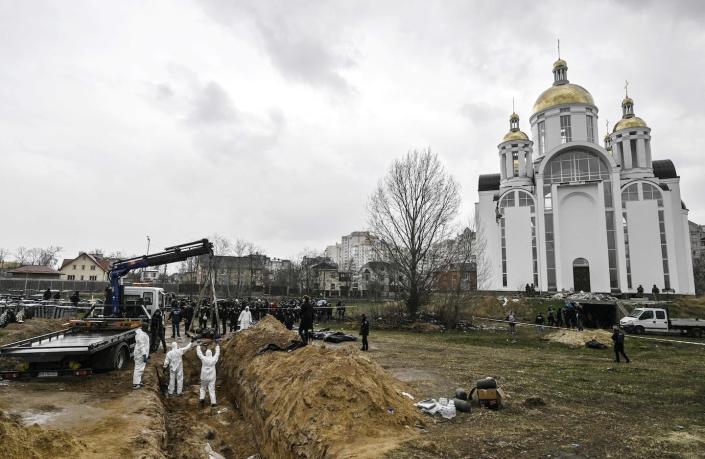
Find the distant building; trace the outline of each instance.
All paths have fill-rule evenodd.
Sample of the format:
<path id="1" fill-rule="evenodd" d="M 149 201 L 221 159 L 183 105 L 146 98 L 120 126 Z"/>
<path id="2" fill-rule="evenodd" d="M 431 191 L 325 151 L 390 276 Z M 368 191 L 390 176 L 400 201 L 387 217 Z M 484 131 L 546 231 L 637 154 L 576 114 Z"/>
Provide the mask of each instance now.
<path id="1" fill-rule="evenodd" d="M 64 280 L 95 281 L 108 281 L 108 272 L 113 261 L 98 254 L 91 254 L 84 252 L 80 252 L 76 258 L 70 259 L 64 259 L 59 270 Z"/>
<path id="2" fill-rule="evenodd" d="M 701 259 L 705 253 L 705 225 L 699 225 L 689 220 L 689 229 L 691 246 L 692 260 Z"/>
<path id="3" fill-rule="evenodd" d="M 255 292 L 263 292 L 267 277 L 267 269 L 270 264 L 270 259 L 265 254 L 254 254 L 243 256 L 200 256 L 197 268 L 196 282 L 200 284 L 206 281 L 210 266 L 216 274 L 215 279 L 218 286 L 225 287 L 229 295 L 236 295 L 249 294 Z"/>
<path id="4" fill-rule="evenodd" d="M 368 231 L 354 231 L 348 235 L 342 236 L 341 242 L 326 247 L 323 255 L 338 265 L 341 271 L 357 271 L 364 265 L 369 262 L 378 260 L 379 239 Z"/>
<path id="5" fill-rule="evenodd" d="M 383 261 L 370 261 L 362 266 L 355 274 L 353 279 L 351 292 L 352 296 L 388 297 L 399 291 L 399 285 L 397 275 L 391 264 Z"/>
<path id="6" fill-rule="evenodd" d="M 145 268 L 139 271 L 139 278 L 141 283 L 156 283 L 159 276 L 159 272 L 158 268 Z"/>
<path id="7" fill-rule="evenodd" d="M 11 277 L 38 280 L 60 280 L 62 276 L 62 273 L 49 266 L 31 265 L 27 265 L 8 271 L 13 276 Z"/>

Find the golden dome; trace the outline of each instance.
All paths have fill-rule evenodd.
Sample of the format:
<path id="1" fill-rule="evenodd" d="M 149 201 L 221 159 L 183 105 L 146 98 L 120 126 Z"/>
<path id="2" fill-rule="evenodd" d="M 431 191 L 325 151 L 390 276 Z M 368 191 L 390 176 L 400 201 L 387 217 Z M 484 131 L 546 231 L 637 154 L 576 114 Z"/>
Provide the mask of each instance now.
<path id="1" fill-rule="evenodd" d="M 567 70 L 567 65 L 566 61 L 562 59 L 558 59 L 553 65 L 553 68 L 554 70 L 558 68 L 566 68 Z"/>
<path id="2" fill-rule="evenodd" d="M 623 107 L 629 104 L 629 105 L 633 105 L 634 103 L 632 99 L 628 97 L 625 97 L 625 99 L 623 99 L 622 104 Z"/>
<path id="3" fill-rule="evenodd" d="M 533 114 L 540 112 L 555 106 L 569 104 L 582 104 L 594 106 L 594 101 L 590 93 L 584 87 L 574 84 L 568 83 L 553 86 L 544 91 L 537 99 L 533 107 Z"/>
<path id="4" fill-rule="evenodd" d="M 633 117 L 625 118 L 621 119 L 614 127 L 613 132 L 615 132 L 623 129 L 636 128 L 644 128 L 648 127 L 644 120 L 635 116 L 631 116 Z"/>
<path id="5" fill-rule="evenodd" d="M 519 130 L 515 131 L 511 131 L 506 134 L 503 138 L 503 142 L 515 140 L 523 140 L 528 141 L 529 139 L 527 135 L 523 132 Z"/>

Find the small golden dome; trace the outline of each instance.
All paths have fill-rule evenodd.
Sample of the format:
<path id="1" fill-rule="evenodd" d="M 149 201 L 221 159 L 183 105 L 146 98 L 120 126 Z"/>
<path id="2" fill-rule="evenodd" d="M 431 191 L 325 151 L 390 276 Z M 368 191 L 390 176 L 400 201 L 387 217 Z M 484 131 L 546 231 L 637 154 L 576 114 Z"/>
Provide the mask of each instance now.
<path id="1" fill-rule="evenodd" d="M 623 107 L 627 105 L 633 105 L 634 103 L 632 99 L 628 97 L 624 97 L 626 98 L 622 101 L 622 105 Z"/>
<path id="2" fill-rule="evenodd" d="M 561 68 L 567 69 L 567 65 L 566 61 L 562 59 L 558 59 L 558 60 L 554 62 L 553 67 L 554 70 Z"/>
<path id="3" fill-rule="evenodd" d="M 514 111 L 510 117 L 510 122 L 517 121 L 519 121 L 519 117 Z"/>
<path id="4" fill-rule="evenodd" d="M 575 84 L 567 83 L 550 87 L 541 94 L 536 101 L 533 107 L 533 114 L 540 112 L 559 105 L 572 104 L 582 104 L 594 106 L 594 101 L 590 93 L 583 87 Z"/>
<path id="5" fill-rule="evenodd" d="M 635 116 L 631 116 L 633 117 L 625 118 L 621 119 L 614 127 L 613 132 L 616 132 L 620 130 L 632 128 L 647 128 L 648 126 L 644 120 Z"/>
<path id="6" fill-rule="evenodd" d="M 529 139 L 527 135 L 523 132 L 520 130 L 516 130 L 518 131 L 511 131 L 506 134 L 503 138 L 503 142 L 515 140 L 523 140 L 528 141 Z"/>

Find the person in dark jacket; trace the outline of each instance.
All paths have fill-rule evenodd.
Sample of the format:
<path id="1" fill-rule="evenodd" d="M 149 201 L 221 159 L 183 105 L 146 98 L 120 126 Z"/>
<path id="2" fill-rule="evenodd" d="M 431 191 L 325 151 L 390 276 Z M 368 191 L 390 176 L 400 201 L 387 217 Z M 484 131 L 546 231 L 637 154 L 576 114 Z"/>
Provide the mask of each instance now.
<path id="1" fill-rule="evenodd" d="M 181 310 L 178 303 L 174 300 L 171 305 L 171 309 L 170 318 L 172 325 L 172 334 L 171 338 L 180 337 L 180 328 L 181 314 Z"/>
<path id="2" fill-rule="evenodd" d="M 658 296 L 660 292 L 659 288 L 658 288 L 655 283 L 652 288 L 652 292 L 653 298 L 654 301 L 658 301 Z"/>
<path id="3" fill-rule="evenodd" d="M 186 334 L 190 330 L 194 315 L 195 303 L 191 303 L 185 302 L 182 308 L 182 316 L 185 323 L 184 327 Z"/>
<path id="4" fill-rule="evenodd" d="M 535 318 L 535 323 L 537 331 L 539 335 L 543 335 L 544 329 L 544 324 L 545 320 L 541 312 L 538 312 L 537 316 Z"/>
<path id="5" fill-rule="evenodd" d="M 80 296 L 79 291 L 76 291 L 71 295 L 70 300 L 74 307 L 76 307 L 78 304 L 80 300 Z"/>
<path id="6" fill-rule="evenodd" d="M 51 299 L 52 296 L 50 288 L 46 288 L 48 289 L 43 293 L 43 300 L 47 301 Z"/>
<path id="7" fill-rule="evenodd" d="M 313 306 L 308 296 L 305 296 L 303 302 L 301 306 L 301 316 L 299 328 L 299 334 L 304 344 L 308 344 L 308 342 L 310 335 L 309 331 L 312 331 L 313 327 L 313 317 L 314 313 Z"/>
<path id="8" fill-rule="evenodd" d="M 150 322 L 150 326 L 149 330 L 150 334 L 150 351 L 154 352 L 158 350 L 159 345 L 160 341 L 166 354 L 165 332 L 164 325 L 164 319 L 163 314 L 161 309 L 157 308 L 153 314 Z"/>
<path id="9" fill-rule="evenodd" d="M 360 334 L 362 337 L 362 345 L 361 350 L 366 352 L 369 348 L 368 343 L 368 338 L 370 325 L 368 320 L 363 313 L 361 323 Z"/>
<path id="10" fill-rule="evenodd" d="M 642 298 L 643 298 L 644 290 L 643 286 L 640 283 L 637 288 L 637 297 Z"/>
<path id="11" fill-rule="evenodd" d="M 624 348 L 624 343 L 625 335 L 621 331 L 618 326 L 614 326 L 612 335 L 614 354 L 615 352 L 615 362 L 620 363 L 620 355 L 624 357 L 627 364 L 630 360 L 625 353 Z"/>

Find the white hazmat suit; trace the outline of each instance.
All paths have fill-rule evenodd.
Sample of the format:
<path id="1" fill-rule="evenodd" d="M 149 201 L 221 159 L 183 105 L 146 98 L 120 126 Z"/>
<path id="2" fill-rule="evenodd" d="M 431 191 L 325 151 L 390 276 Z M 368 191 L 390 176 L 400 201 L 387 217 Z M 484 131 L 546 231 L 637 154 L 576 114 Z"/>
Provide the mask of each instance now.
<path id="1" fill-rule="evenodd" d="M 192 347 L 192 343 L 190 343 L 185 347 L 179 348 L 177 342 L 172 342 L 170 351 L 166 355 L 164 362 L 164 368 L 169 367 L 170 379 L 168 389 L 168 394 L 173 395 L 175 388 L 177 396 L 181 394 L 183 389 L 183 355 Z"/>
<path id="2" fill-rule="evenodd" d="M 206 352 L 204 357 L 200 345 L 197 348 L 197 354 L 202 363 L 199 399 L 202 403 L 205 399 L 205 392 L 207 387 L 211 404 L 215 406 L 216 402 L 215 390 L 216 374 L 216 363 L 218 362 L 220 351 L 220 346 L 217 344 L 215 354 L 214 356 L 209 348 Z"/>
<path id="3" fill-rule="evenodd" d="M 144 372 L 149 354 L 150 344 L 149 336 L 140 328 L 136 330 L 135 337 L 135 344 L 133 352 L 134 363 L 133 382 L 133 388 L 142 385 L 142 376 Z"/>
<path id="4" fill-rule="evenodd" d="M 248 306 L 240 313 L 238 320 L 238 325 L 240 326 L 240 330 L 244 330 L 249 328 L 251 326 L 252 322 L 252 316 Z"/>

